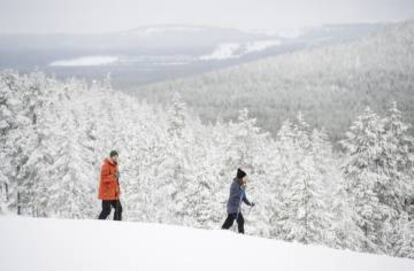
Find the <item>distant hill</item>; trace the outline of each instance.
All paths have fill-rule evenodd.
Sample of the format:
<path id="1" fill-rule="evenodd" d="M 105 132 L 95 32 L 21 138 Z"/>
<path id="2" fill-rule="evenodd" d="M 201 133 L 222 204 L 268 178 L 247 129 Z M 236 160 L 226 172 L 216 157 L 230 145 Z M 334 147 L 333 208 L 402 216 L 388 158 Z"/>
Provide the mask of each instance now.
<path id="1" fill-rule="evenodd" d="M 356 39 L 380 28 L 382 24 L 352 24 L 324 26 L 302 29 L 266 31 L 243 31 L 235 29 L 218 27 L 187 25 L 155 25 L 143 26 L 126 31 L 96 34 L 0 34 L 0 69 L 10 68 L 25 72 L 29 72 L 36 68 L 61 78 L 66 78 L 74 76 L 93 80 L 104 77 L 110 72 L 117 88 L 130 89 L 139 85 L 168 80 L 195 75 L 225 67 L 232 66 L 295 50 L 340 42 Z"/>
<path id="2" fill-rule="evenodd" d="M 260 125 L 267 130 L 276 132 L 284 120 L 292 118 L 300 111 L 304 114 L 305 119 L 316 127 L 325 127 L 333 140 L 342 138 L 345 131 L 358 114 L 367 106 L 371 106 L 376 113 L 384 113 L 392 100 L 396 100 L 404 113 L 405 121 L 414 124 L 414 20 L 385 26 L 383 30 L 352 42 L 303 50 L 285 54 L 190 78 L 161 83 L 139 88 L 135 92 L 138 96 L 152 101 L 167 102 L 172 91 L 179 91 L 183 97 L 205 121 L 213 121 L 218 117 L 233 119 L 241 108 L 246 107 L 257 117 Z"/>

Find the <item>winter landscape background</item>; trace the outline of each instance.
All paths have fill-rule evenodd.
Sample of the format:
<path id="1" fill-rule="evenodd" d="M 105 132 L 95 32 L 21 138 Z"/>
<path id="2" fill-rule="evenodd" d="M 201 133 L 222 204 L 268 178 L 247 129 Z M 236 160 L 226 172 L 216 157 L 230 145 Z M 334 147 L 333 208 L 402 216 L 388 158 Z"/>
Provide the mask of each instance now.
<path id="1" fill-rule="evenodd" d="M 214 28 L 183 25 L 146 26 L 129 31 L 93 35 L 57 34 L 0 34 L 0 214 L 55 218 L 96 219 L 100 209 L 97 193 L 99 170 L 103 160 L 113 148 L 120 152 L 120 178 L 125 221 L 170 224 L 206 229 L 219 229 L 224 219 L 229 186 L 239 166 L 248 173 L 247 196 L 257 204 L 254 208 L 244 210 L 247 233 L 254 236 L 413 259 L 414 255 L 414 80 L 414 20 L 394 23 L 331 25 L 277 33 L 245 32 L 227 28 Z M 8 222 L 1 217 L 5 229 Z"/>

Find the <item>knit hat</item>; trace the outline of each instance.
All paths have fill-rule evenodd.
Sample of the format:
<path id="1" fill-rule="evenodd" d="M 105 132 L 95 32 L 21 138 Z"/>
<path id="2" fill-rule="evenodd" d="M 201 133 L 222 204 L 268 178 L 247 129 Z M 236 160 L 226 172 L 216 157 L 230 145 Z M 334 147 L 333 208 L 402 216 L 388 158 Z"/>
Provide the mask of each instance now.
<path id="1" fill-rule="evenodd" d="M 110 156 L 111 158 L 115 156 L 118 156 L 118 152 L 114 150 L 113 149 L 110 153 Z"/>
<path id="2" fill-rule="evenodd" d="M 242 170 L 239 168 L 238 167 L 237 174 L 237 178 L 240 179 L 244 178 L 247 174 Z"/>

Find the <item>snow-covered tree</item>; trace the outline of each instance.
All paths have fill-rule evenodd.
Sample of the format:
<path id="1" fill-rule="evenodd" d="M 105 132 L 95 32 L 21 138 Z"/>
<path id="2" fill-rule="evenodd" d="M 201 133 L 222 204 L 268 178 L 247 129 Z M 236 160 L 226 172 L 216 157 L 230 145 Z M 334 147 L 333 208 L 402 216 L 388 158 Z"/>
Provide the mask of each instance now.
<path id="1" fill-rule="evenodd" d="M 324 166 L 318 160 L 317 154 L 324 149 L 322 136 L 318 134 L 314 134 L 315 145 L 312 145 L 312 137 L 311 137 L 308 124 L 303 120 L 303 116 L 300 113 L 295 123 L 291 124 L 287 122 L 282 126 L 282 130 L 279 134 L 279 144 L 285 144 L 280 151 L 289 153 L 288 154 L 282 153 L 283 159 L 281 159 L 286 174 L 282 182 L 282 190 L 280 195 L 281 207 L 279 214 L 278 226 L 281 228 L 281 237 L 286 240 L 295 240 L 306 243 L 326 243 L 328 239 L 328 235 L 331 228 L 331 217 L 328 210 L 326 183 L 324 173 L 328 170 L 320 167 Z"/>
<path id="2" fill-rule="evenodd" d="M 410 185 L 410 180 L 413 176 L 412 167 L 413 165 L 412 154 L 414 143 L 412 136 L 410 136 L 408 131 L 410 126 L 403 122 L 402 115 L 395 102 L 394 101 L 389 109 L 388 115 L 385 119 L 385 140 L 382 153 L 385 174 L 387 174 L 389 182 L 378 188 L 381 189 L 380 194 L 384 197 L 383 201 L 399 213 L 404 209 L 404 200 L 412 194 L 412 185 Z"/>
<path id="3" fill-rule="evenodd" d="M 347 184 L 347 190 L 353 196 L 352 205 L 358 216 L 357 223 L 364 233 L 367 239 L 365 243 L 365 250 L 374 251 L 381 248 L 380 232 L 382 231 L 384 220 L 391 215 L 392 210 L 380 200 L 380 196 L 376 190 L 377 186 L 387 180 L 387 176 L 383 173 L 381 162 L 382 148 L 384 140 L 383 136 L 384 132 L 383 123 L 379 117 L 368 108 L 364 112 L 354 123 L 346 134 L 347 138 L 342 142 L 348 156 L 344 168 L 344 174 Z"/>
<path id="4" fill-rule="evenodd" d="M 380 202 L 384 204 L 390 209 L 390 213 L 384 222 L 385 226 L 382 232 L 383 241 L 383 246 L 387 254 L 398 256 L 402 245 L 401 240 L 402 231 L 401 222 L 401 218 L 406 215 L 405 200 L 410 197 L 413 191 L 410 182 L 412 175 L 412 170 L 411 151 L 414 144 L 412 137 L 408 133 L 409 125 L 405 124 L 402 119 L 402 115 L 397 106 L 397 102 L 392 102 L 388 115 L 384 120 L 384 140 L 382 148 L 381 161 L 382 170 L 387 177 L 383 179 L 383 182 L 377 184 L 376 188 Z"/>
<path id="5" fill-rule="evenodd" d="M 408 214 L 404 213 L 403 214 L 397 223 L 398 227 L 395 233 L 397 245 L 398 250 L 397 252 L 394 247 L 390 249 L 397 255 L 401 257 L 405 257 L 409 258 L 414 259 L 414 220 L 409 220 Z"/>

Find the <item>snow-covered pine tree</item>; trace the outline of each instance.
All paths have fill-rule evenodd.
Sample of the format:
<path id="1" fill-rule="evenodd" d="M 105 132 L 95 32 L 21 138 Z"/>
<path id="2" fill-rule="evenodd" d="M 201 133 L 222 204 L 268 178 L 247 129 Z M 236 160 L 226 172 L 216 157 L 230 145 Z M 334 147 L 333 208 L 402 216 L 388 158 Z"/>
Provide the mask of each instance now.
<path id="1" fill-rule="evenodd" d="M 402 227 L 400 226 L 401 218 L 406 211 L 405 205 L 406 199 L 412 195 L 413 189 L 410 181 L 412 177 L 411 172 L 410 150 L 412 150 L 414 141 L 408 132 L 409 126 L 403 122 L 401 113 L 397 106 L 397 102 L 392 102 L 387 116 L 384 120 L 385 125 L 384 128 L 384 143 L 381 158 L 382 165 L 384 173 L 387 177 L 380 183 L 376 187 L 380 202 L 388 206 L 390 210 L 390 214 L 386 219 L 384 229 L 382 233 L 384 250 L 389 255 L 393 255 L 398 256 L 402 245 L 400 241 Z"/>
<path id="2" fill-rule="evenodd" d="M 275 164 L 276 171 L 275 180 L 272 184 L 270 192 L 272 194 L 271 203 L 270 227 L 270 233 L 272 237 L 280 239 L 285 239 L 287 229 L 283 227 L 283 221 L 287 220 L 289 216 L 289 211 L 283 200 L 283 193 L 287 191 L 289 182 L 288 181 L 292 177 L 295 161 L 295 147 L 294 140 L 295 136 L 292 128 L 292 124 L 289 120 L 283 121 L 283 123 L 277 135 L 276 146 L 277 159 L 278 163 Z"/>
<path id="3" fill-rule="evenodd" d="M 364 246 L 364 250 L 373 252 L 381 250 L 382 244 L 380 234 L 382 231 L 384 221 L 390 214 L 390 210 L 387 205 L 381 202 L 378 194 L 376 190 L 377 185 L 384 182 L 387 177 L 384 173 L 380 164 L 382 152 L 384 128 L 381 119 L 367 107 L 363 114 L 354 122 L 342 143 L 347 155 L 344 167 L 344 176 L 346 181 L 347 189 L 352 198 L 353 208 L 357 215 L 357 224 L 363 231 L 366 238 Z"/>
<path id="4" fill-rule="evenodd" d="M 17 75 L 11 72 L 6 72 L 4 71 L 0 73 L 0 161 L 3 161 L 0 165 L 0 187 L 2 187 L 1 194 L 1 200 L 3 209 L 6 209 L 9 204 L 9 194 L 11 186 L 15 185 L 15 177 L 16 173 L 15 166 L 17 161 L 18 161 L 16 149 L 14 145 L 14 140 L 16 136 L 16 133 L 22 125 L 20 121 L 22 108 L 19 106 L 21 102 L 20 98 L 20 94 L 17 90 Z M 3 212 L 7 210 L 2 210 Z"/>
<path id="5" fill-rule="evenodd" d="M 304 206 L 307 198 L 307 189 L 306 182 L 308 179 L 306 172 L 304 172 L 303 168 L 299 167 L 299 163 L 303 163 L 305 155 L 305 151 L 302 147 L 304 142 L 298 142 L 298 126 L 286 121 L 280 131 L 278 136 L 280 141 L 279 146 L 280 155 L 283 156 L 282 163 L 282 168 L 284 171 L 281 182 L 281 190 L 279 195 L 280 205 L 280 209 L 278 214 L 277 225 L 280 236 L 283 240 L 293 241 L 294 240 L 305 242 L 306 224 L 306 214 Z"/>
<path id="6" fill-rule="evenodd" d="M 0 157 L 2 162 L 0 166 L 1 171 L 6 180 L 3 177 L 3 182 L 8 185 L 9 194 L 8 201 L 6 205 L 20 214 L 20 211 L 17 202 L 17 175 L 18 175 L 25 158 L 24 158 L 22 146 L 15 145 L 22 136 L 22 131 L 24 128 L 30 121 L 25 115 L 25 109 L 23 103 L 21 85 L 22 84 L 18 74 L 11 71 L 2 71 L 0 74 L 0 128 L 1 135 L 0 140 Z"/>
<path id="7" fill-rule="evenodd" d="M 174 136 L 181 137 L 182 135 L 183 130 L 185 127 L 186 118 L 188 118 L 187 106 L 184 101 L 183 101 L 179 92 L 174 92 L 172 96 L 171 102 L 171 106 L 168 111 L 169 115 L 169 123 L 170 125 L 168 129 L 170 136 Z"/>
<path id="8" fill-rule="evenodd" d="M 399 246 L 398 247 L 399 249 L 395 254 L 401 257 L 405 257 L 409 258 L 414 259 L 414 220 L 410 220 L 408 214 L 404 212 L 400 218 L 398 225 L 400 227 L 398 228 L 396 234 L 398 238 L 397 241 Z"/>
<path id="9" fill-rule="evenodd" d="M 287 171 L 282 184 L 280 218 L 278 222 L 281 232 L 282 238 L 286 240 L 296 240 L 305 243 L 327 243 L 328 238 L 327 234 L 330 230 L 331 226 L 330 216 L 329 216 L 325 181 L 324 176 L 326 169 L 320 169 L 321 165 L 316 165 L 317 161 L 314 152 L 319 152 L 322 147 L 322 138 L 318 136 L 318 141 L 313 147 L 310 134 L 309 126 L 304 120 L 300 113 L 296 121 L 289 129 L 285 123 L 282 131 L 284 134 L 279 134 L 279 138 L 284 140 L 283 144 L 290 144 L 290 146 L 284 146 L 283 149 L 290 152 L 284 160 L 284 166 Z"/>
<path id="10" fill-rule="evenodd" d="M 191 129 L 188 128 L 187 124 L 189 116 L 186 105 L 182 100 L 178 92 L 175 92 L 172 99 L 172 103 L 168 110 L 167 129 L 167 135 L 161 143 L 163 146 L 164 158 L 161 162 L 162 171 L 159 176 L 159 181 L 156 188 L 157 199 L 160 210 L 158 213 L 160 221 L 177 224 L 183 224 L 185 219 L 187 210 L 185 210 L 184 206 L 187 200 L 186 195 L 190 186 L 194 184 L 195 178 L 192 157 L 192 148 L 194 141 Z"/>
<path id="11" fill-rule="evenodd" d="M 26 213 L 36 216 L 40 215 L 42 216 L 46 215 L 44 209 L 47 199 L 45 195 L 46 189 L 44 181 L 47 177 L 47 172 L 51 159 L 50 155 L 46 149 L 45 138 L 44 132 L 48 130 L 49 123 L 44 117 L 46 113 L 45 109 L 52 100 L 55 81 L 49 78 L 46 78 L 44 74 L 39 72 L 35 72 L 28 75 L 20 76 L 18 74 L 15 86 L 15 91 L 20 93 L 16 95 L 19 99 L 18 105 L 20 109 L 19 120 L 20 124 L 12 137 L 16 146 L 18 146 L 14 161 L 16 172 L 12 189 L 12 197 L 11 206 L 16 208 L 18 214 Z"/>
<path id="12" fill-rule="evenodd" d="M 333 148 L 326 132 L 323 128 L 320 130 L 314 128 L 310 136 L 311 142 L 311 151 L 312 161 L 314 166 L 313 170 L 315 173 L 316 181 L 311 183 L 316 187 L 314 189 L 320 193 L 320 200 L 323 205 L 324 221 L 319 230 L 322 232 L 320 242 L 329 245 L 331 244 L 332 240 L 336 240 L 333 243 L 336 244 L 338 240 L 336 234 L 338 229 L 343 221 L 338 220 L 338 212 L 345 212 L 344 208 L 347 208 L 346 204 L 348 202 L 346 197 L 339 197 L 343 195 L 339 191 L 344 188 L 339 168 L 334 157 Z M 351 237 L 347 235 L 345 239 Z M 342 205 L 340 206 L 335 206 L 335 204 Z M 342 218 L 346 218 L 343 215 Z"/>
<path id="13" fill-rule="evenodd" d="M 346 186 L 342 174 L 339 163 L 341 157 L 333 152 L 333 148 L 330 142 L 327 133 L 323 130 L 314 129 L 311 134 L 312 146 L 312 153 L 316 170 L 323 181 L 319 184 L 326 188 L 324 199 L 327 208 L 325 216 L 329 222 L 330 228 L 326 231 L 325 238 L 325 244 L 329 246 L 343 249 L 346 248 L 354 250 L 360 250 L 362 242 L 365 238 L 363 233 L 356 223 L 356 217 L 352 210 L 351 199 L 346 190 Z"/>
<path id="14" fill-rule="evenodd" d="M 391 106 L 389 109 L 388 114 L 384 121 L 385 123 L 385 141 L 383 153 L 385 172 L 389 177 L 391 185 L 388 189 L 382 188 L 388 192 L 384 191 L 385 201 L 399 213 L 404 209 L 404 200 L 411 195 L 414 191 L 413 185 L 409 182 L 413 175 L 413 164 L 412 157 L 414 149 L 414 138 L 409 133 L 410 126 L 403 122 L 401 111 L 398 108 L 396 102 L 392 102 Z"/>
<path id="15" fill-rule="evenodd" d="M 329 246 L 344 249 L 350 249 L 354 251 L 360 251 L 364 248 L 366 236 L 357 223 L 358 219 L 358 215 L 353 210 L 352 198 L 346 189 L 346 184 L 342 174 L 338 174 L 335 184 L 338 186 L 333 189 L 332 196 L 327 198 L 331 203 L 329 208 L 332 218 L 331 230 L 333 234 L 326 244 Z"/>

